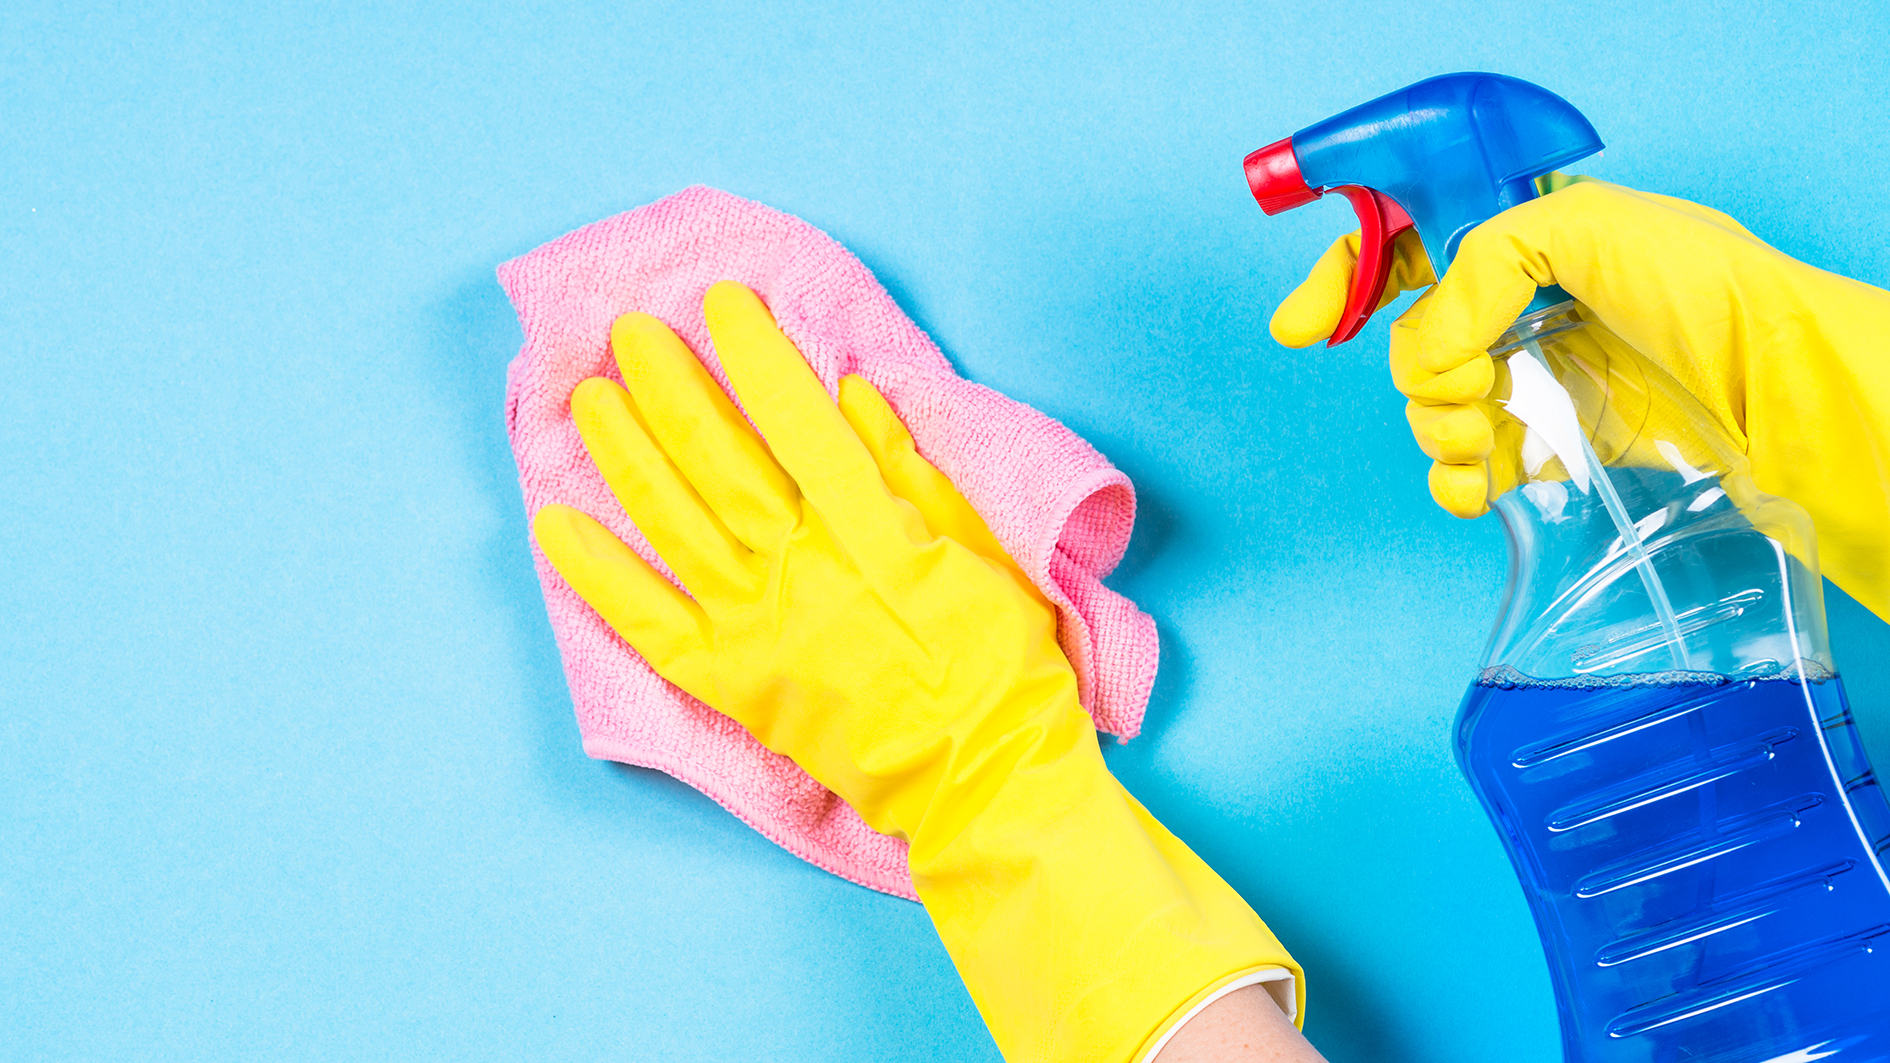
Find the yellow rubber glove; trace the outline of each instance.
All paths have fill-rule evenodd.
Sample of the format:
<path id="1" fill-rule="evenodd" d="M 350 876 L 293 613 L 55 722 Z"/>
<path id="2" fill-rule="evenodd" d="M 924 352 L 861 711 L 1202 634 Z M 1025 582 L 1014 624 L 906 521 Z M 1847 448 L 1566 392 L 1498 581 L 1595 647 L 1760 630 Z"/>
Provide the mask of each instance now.
<path id="1" fill-rule="evenodd" d="M 626 511 L 689 591 L 682 593 L 597 522 L 570 507 L 546 506 L 533 519 L 538 543 L 563 577 L 664 677 L 735 720 L 852 804 L 875 830 L 909 839 L 913 884 L 1006 1059 L 1133 1061 L 1211 991 L 1262 969 L 1299 970 L 1246 902 L 1126 793 L 1107 770 L 1070 666 L 1055 640 L 1055 615 L 946 478 L 922 459 L 885 400 L 862 378 L 843 379 L 837 407 L 753 292 L 727 281 L 706 293 L 704 311 L 716 351 L 760 437 L 677 336 L 653 317 L 631 314 L 617 321 L 611 339 L 628 391 L 601 377 L 580 384 L 571 408 L 589 451 Z"/>
<path id="2" fill-rule="evenodd" d="M 1484 465 L 1516 451 L 1492 397 L 1508 391 L 1487 351 L 1542 285 L 1559 284 L 1632 348 L 1668 372 L 1704 404 L 1747 455 L 1760 490 L 1794 500 L 1813 516 L 1824 574 L 1880 616 L 1890 620 L 1890 359 L 1883 354 L 1890 325 L 1890 293 L 1792 259 L 1764 243 L 1728 216 L 1697 204 L 1587 179 L 1554 176 L 1548 194 L 1504 212 L 1467 234 L 1446 277 L 1401 316 L 1392 329 L 1391 362 L 1395 386 L 1410 399 L 1406 413 L 1421 448 L 1435 459 L 1429 483 L 1439 505 L 1462 517 L 1485 513 L 1490 489 L 1515 483 L 1514 471 Z M 1356 252 L 1356 236 L 1335 243 L 1273 316 L 1272 333 L 1284 345 L 1302 347 L 1330 335 L 1340 315 Z M 1433 284 L 1432 270 L 1413 232 L 1399 239 L 1388 296 Z"/>

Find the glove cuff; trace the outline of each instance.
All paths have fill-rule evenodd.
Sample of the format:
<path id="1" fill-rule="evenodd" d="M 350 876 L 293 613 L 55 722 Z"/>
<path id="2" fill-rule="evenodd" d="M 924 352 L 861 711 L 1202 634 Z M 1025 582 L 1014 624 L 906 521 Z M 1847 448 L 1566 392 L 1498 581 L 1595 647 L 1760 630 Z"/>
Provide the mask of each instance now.
<path id="1" fill-rule="evenodd" d="M 1270 997 L 1296 1026 L 1300 1025 L 1297 987 L 1300 980 L 1292 970 L 1283 967 L 1274 966 L 1252 969 L 1231 975 L 1212 983 L 1177 1009 L 1174 1016 L 1151 1034 L 1151 1042 L 1134 1057 L 1137 1063 L 1150 1063 L 1185 1025 L 1212 1004 L 1237 990 L 1258 984 L 1264 984 Z"/>

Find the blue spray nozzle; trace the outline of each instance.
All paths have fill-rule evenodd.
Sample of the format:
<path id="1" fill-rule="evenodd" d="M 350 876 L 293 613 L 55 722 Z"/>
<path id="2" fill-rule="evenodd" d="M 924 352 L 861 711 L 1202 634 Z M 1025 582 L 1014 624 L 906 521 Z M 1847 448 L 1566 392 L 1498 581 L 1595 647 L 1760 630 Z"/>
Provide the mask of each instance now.
<path id="1" fill-rule="evenodd" d="M 1348 196 L 1361 220 L 1361 255 L 1346 313 L 1332 343 L 1352 338 L 1375 308 L 1389 270 L 1392 242 L 1404 228 L 1415 227 L 1437 276 L 1443 276 L 1464 234 L 1490 217 L 1536 196 L 1534 178 L 1602 150 L 1602 140 L 1584 116 L 1559 96 L 1521 79 L 1486 73 L 1456 73 L 1430 78 L 1360 105 L 1304 129 L 1247 157 L 1246 169 L 1255 197 L 1270 215 L 1302 204 L 1333 190 Z"/>

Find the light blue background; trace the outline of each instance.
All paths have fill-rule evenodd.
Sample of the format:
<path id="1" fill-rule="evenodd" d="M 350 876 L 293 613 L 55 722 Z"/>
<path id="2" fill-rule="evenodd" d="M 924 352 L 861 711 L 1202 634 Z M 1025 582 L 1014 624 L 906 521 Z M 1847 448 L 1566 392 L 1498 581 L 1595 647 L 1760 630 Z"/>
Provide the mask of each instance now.
<path id="1" fill-rule="evenodd" d="M 492 267 L 574 227 L 702 181 L 806 217 L 858 252 L 965 374 L 1062 418 L 1135 478 L 1143 506 L 1134 545 L 1114 584 L 1159 619 L 1165 655 L 1145 737 L 1108 754 L 1128 785 L 1249 897 L 1312 972 L 1309 1034 L 1334 1062 L 1551 1060 L 1555 1017 L 1534 933 L 1502 853 L 1452 763 L 1447 729 L 1495 609 L 1505 564 L 1494 519 L 1464 524 L 1435 511 L 1383 367 L 1384 322 L 1346 348 L 1288 353 L 1266 338 L 1270 309 L 1350 216 L 1337 201 L 1268 220 L 1246 196 L 1241 155 L 1341 108 L 1432 73 L 1476 67 L 1537 79 L 1585 109 L 1612 146 L 1587 172 L 1721 206 L 1797 257 L 1880 285 L 1890 281 L 1884 178 L 1888 19 L 1881 3 L 1642 3 L 1615 12 L 1519 2 L 1066 5 L 754 4 L 129 5 L 114 9 L 13 2 L 0 23 L 0 1058 L 989 1060 L 997 1055 L 920 909 L 802 865 L 667 777 L 584 759 L 534 575 L 501 410 L 505 366 L 521 339 Z M 1834 591 L 1832 634 L 1879 764 L 1890 759 L 1890 635 Z"/>

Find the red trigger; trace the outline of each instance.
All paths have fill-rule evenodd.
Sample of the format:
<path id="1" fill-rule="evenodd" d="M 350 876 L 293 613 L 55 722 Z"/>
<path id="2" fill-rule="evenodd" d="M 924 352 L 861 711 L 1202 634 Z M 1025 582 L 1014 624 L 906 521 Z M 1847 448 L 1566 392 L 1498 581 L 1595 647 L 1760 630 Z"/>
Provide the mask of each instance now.
<path id="1" fill-rule="evenodd" d="M 1396 237 L 1413 226 L 1412 218 L 1395 201 L 1375 190 L 1359 186 L 1339 186 L 1330 190 L 1345 194 L 1360 221 L 1360 250 L 1345 310 L 1328 344 L 1332 346 L 1352 339 L 1376 310 L 1388 278 Z"/>

